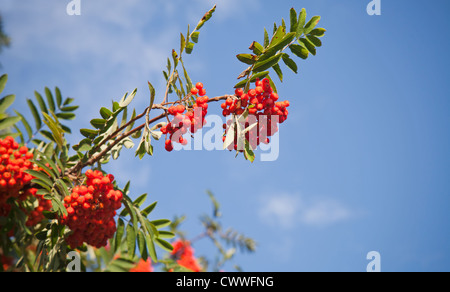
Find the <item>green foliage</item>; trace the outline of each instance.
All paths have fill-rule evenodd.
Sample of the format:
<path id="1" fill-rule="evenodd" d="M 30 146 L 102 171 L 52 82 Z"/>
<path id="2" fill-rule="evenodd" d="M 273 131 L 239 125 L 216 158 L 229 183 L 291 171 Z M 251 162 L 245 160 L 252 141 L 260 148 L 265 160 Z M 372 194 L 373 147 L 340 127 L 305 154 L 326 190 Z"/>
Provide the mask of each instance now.
<path id="1" fill-rule="evenodd" d="M 317 47 L 321 47 L 322 43 L 319 38 L 324 36 L 326 30 L 322 28 L 315 28 L 320 20 L 320 16 L 313 16 L 306 24 L 306 10 L 302 9 L 298 15 L 294 8 L 290 9 L 290 24 L 289 29 L 283 19 L 279 27 L 275 22 L 272 37 L 270 37 L 266 29 L 264 29 L 264 46 L 254 40 L 249 49 L 252 50 L 253 54 L 238 54 L 237 57 L 239 61 L 250 66 L 239 75 L 238 79 L 245 78 L 236 84 L 234 88 L 248 88 L 249 83 L 255 79 L 254 75 L 272 68 L 282 83 L 283 80 L 283 73 L 279 64 L 281 60 L 291 70 L 297 74 L 299 70 L 297 63 L 284 51 L 289 48 L 293 55 L 303 59 L 307 59 L 310 53 L 315 56 L 317 52 Z"/>
<path id="2" fill-rule="evenodd" d="M 173 49 L 169 57 L 163 75 L 166 82 L 166 89 L 161 103 L 155 103 L 156 91 L 153 85 L 148 81 L 149 105 L 140 113 L 130 107 L 137 93 L 137 89 L 123 95 L 120 100 L 112 100 L 111 105 L 100 108 L 98 116 L 91 120 L 89 128 L 79 129 L 83 138 L 75 146 L 68 145 L 65 135 L 73 133 L 66 123 L 76 118 L 75 112 L 78 108 L 72 98 L 64 98 L 57 86 L 53 91 L 45 86 L 43 94 L 35 91 L 34 98 L 27 98 L 26 103 L 29 109 L 29 116 L 9 109 L 15 100 L 15 95 L 6 95 L 0 99 L 0 138 L 8 135 L 19 139 L 20 144 L 32 147 L 34 169 L 25 171 L 34 178 L 26 188 L 36 188 L 38 195 L 52 203 L 52 210 L 42 212 L 44 219 L 35 226 L 27 226 L 27 211 L 35 209 L 39 203 L 36 198 L 24 201 L 12 199 L 7 202 L 12 206 L 9 215 L 0 218 L 0 251 L 5 254 L 13 254 L 18 260 L 10 270 L 33 271 L 65 271 L 68 263 L 67 255 L 73 250 L 66 244 L 66 238 L 74 232 L 59 221 L 68 214 L 63 199 L 70 196 L 74 188 L 85 183 L 87 179 L 82 170 L 89 168 L 101 171 L 103 165 L 119 158 L 123 148 L 131 149 L 136 146 L 135 155 L 141 159 L 146 155 L 154 155 L 152 142 L 161 139 L 163 134 L 159 129 L 168 123 L 160 121 L 168 118 L 168 106 L 183 102 L 191 105 L 195 102 L 190 91 L 194 86 L 186 68 L 184 53 L 191 54 L 199 42 L 201 28 L 211 19 L 216 9 L 215 5 L 200 20 L 192 32 L 189 24 L 186 34 L 181 33 L 179 51 Z M 175 238 L 187 239 L 187 234 L 179 228 L 186 217 L 176 217 L 172 220 L 152 218 L 158 202 L 144 206 L 148 196 L 144 194 L 132 200 L 129 181 L 122 190 L 115 182 L 114 188 L 123 192 L 123 206 L 117 217 L 117 231 L 109 241 L 108 248 L 95 248 L 85 245 L 76 249 L 81 255 L 82 271 L 126 272 L 133 268 L 139 260 L 151 260 L 154 266 L 160 265 L 166 271 L 190 271 L 180 265 L 172 254 L 173 248 L 171 241 Z M 265 28 L 263 43 L 254 41 L 249 48 L 251 52 L 236 55 L 239 61 L 250 66 L 239 75 L 240 82 L 234 87 L 248 89 L 250 84 L 258 79 L 268 78 L 272 89 L 278 92 L 270 74 L 271 68 L 282 82 L 283 74 L 280 64 L 283 64 L 295 73 L 299 73 L 299 67 L 293 57 L 307 59 L 309 54 L 316 55 L 317 48 L 321 47 L 325 29 L 316 27 L 321 17 L 315 15 L 307 23 L 306 12 L 303 8 L 299 14 L 292 8 L 289 15 L 289 28 L 283 18 L 280 25 L 274 24 L 271 36 Z M 212 215 L 205 215 L 200 218 L 204 232 L 190 240 L 191 245 L 204 238 L 211 240 L 218 252 L 215 263 L 204 257 L 198 258 L 205 270 L 217 271 L 233 258 L 237 252 L 253 252 L 257 248 L 254 240 L 231 228 L 223 228 L 221 221 L 222 215 L 220 203 L 209 190 L 207 194 L 212 203 Z M 253 163 L 256 155 L 244 135 L 257 124 L 243 128 L 249 113 L 249 106 L 240 116 L 234 116 L 225 138 L 224 149 L 232 144 L 237 135 L 239 147 L 243 147 L 244 157 Z M 8 76 L 3 74 L 0 78 L 0 94 L 5 90 Z M 162 110 L 161 114 L 152 116 L 155 110 Z M 221 96 L 213 101 L 224 100 L 228 96 Z M 0 39 L 3 37 L 0 18 Z M 175 99 L 170 102 L 171 94 L 177 95 Z M 36 250 L 29 250 L 29 246 L 35 246 Z M 140 119 L 142 124 L 136 124 Z"/>

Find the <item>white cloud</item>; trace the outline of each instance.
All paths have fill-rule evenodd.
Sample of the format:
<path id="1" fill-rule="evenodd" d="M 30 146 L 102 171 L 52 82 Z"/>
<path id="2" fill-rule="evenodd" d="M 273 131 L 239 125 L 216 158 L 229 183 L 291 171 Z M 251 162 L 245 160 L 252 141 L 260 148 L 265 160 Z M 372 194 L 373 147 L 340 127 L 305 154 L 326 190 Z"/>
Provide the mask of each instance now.
<path id="1" fill-rule="evenodd" d="M 259 211 L 259 215 L 262 220 L 270 225 L 279 226 L 285 229 L 291 229 L 299 224 L 311 226 L 322 226 L 331 225 L 349 218 L 352 216 L 352 212 L 342 204 L 336 200 L 327 198 L 323 199 L 305 200 L 301 195 L 283 194 L 278 194 L 264 197 L 263 202 Z"/>
<path id="2" fill-rule="evenodd" d="M 301 220 L 304 224 L 313 225 L 326 225 L 331 224 L 347 219 L 351 216 L 351 212 L 345 207 L 337 201 L 329 199 L 324 199 L 326 200 L 319 201 L 301 210 Z"/>
<path id="3" fill-rule="evenodd" d="M 266 198 L 264 203 L 259 213 L 262 219 L 273 224 L 279 225 L 284 228 L 288 229 L 292 227 L 295 223 L 298 211 L 301 207 L 300 201 L 298 197 L 284 194 L 280 195 Z"/>

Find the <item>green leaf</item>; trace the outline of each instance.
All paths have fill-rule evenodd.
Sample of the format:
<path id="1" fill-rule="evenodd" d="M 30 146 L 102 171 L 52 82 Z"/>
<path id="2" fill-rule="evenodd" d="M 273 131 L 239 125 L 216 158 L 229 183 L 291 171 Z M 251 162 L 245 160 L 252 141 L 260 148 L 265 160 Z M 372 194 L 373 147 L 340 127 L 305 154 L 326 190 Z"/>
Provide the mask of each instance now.
<path id="1" fill-rule="evenodd" d="M 45 130 L 41 130 L 40 133 L 41 135 L 51 141 L 56 142 L 55 139 L 50 131 Z"/>
<path id="2" fill-rule="evenodd" d="M 170 73 L 171 69 L 171 63 L 169 58 L 167 58 L 167 69 Z M 172 50 L 172 55 L 174 59 L 176 54 L 175 50 Z"/>
<path id="3" fill-rule="evenodd" d="M 55 104 L 52 93 L 48 87 L 45 87 L 45 93 L 47 101 L 48 104 L 51 111 L 54 112 L 55 112 L 56 107 Z"/>
<path id="4" fill-rule="evenodd" d="M 62 119 L 65 120 L 74 120 L 76 117 L 77 116 L 73 113 L 66 112 L 62 113 L 57 113 L 56 115 L 57 117 Z"/>
<path id="5" fill-rule="evenodd" d="M 0 120 L 0 130 L 3 130 L 9 128 L 13 126 L 18 122 L 22 119 L 21 118 L 17 116 L 13 117 L 8 117 L 2 120 Z"/>
<path id="6" fill-rule="evenodd" d="M 214 5 L 214 7 L 207 12 L 199 22 L 195 30 L 199 30 L 212 16 L 216 9 L 216 5 Z"/>
<path id="7" fill-rule="evenodd" d="M 47 158 L 49 157 L 43 156 L 41 154 L 40 158 L 46 162 L 50 166 L 56 177 L 59 177 L 58 168 L 57 166 L 52 159 Z M 59 168 L 61 172 L 64 172 L 64 168 L 60 166 Z M 61 162 L 57 160 L 59 159 L 55 159 L 58 161 L 56 162 Z"/>
<path id="8" fill-rule="evenodd" d="M 296 38 L 300 38 L 304 31 L 304 26 L 306 22 L 306 16 L 307 16 L 305 8 L 302 8 L 301 12 L 300 12 L 298 20 L 298 24 L 296 34 Z"/>
<path id="9" fill-rule="evenodd" d="M 304 38 L 300 38 L 299 41 L 312 55 L 316 55 L 316 49 L 313 43 L 309 41 L 310 40 Z"/>
<path id="10" fill-rule="evenodd" d="M 164 240 L 159 238 L 155 238 L 155 242 L 162 248 L 168 252 L 172 252 L 173 250 L 173 246 L 168 242 Z"/>
<path id="11" fill-rule="evenodd" d="M 277 64 L 272 67 L 276 73 L 279 78 L 282 83 L 283 81 L 283 74 L 281 69 L 279 65 L 280 64 Z"/>
<path id="12" fill-rule="evenodd" d="M 97 129 L 102 129 L 105 125 L 107 121 L 103 119 L 94 119 L 90 121 L 90 124 Z"/>
<path id="13" fill-rule="evenodd" d="M 53 185 L 53 183 L 48 176 L 49 175 L 44 174 L 44 173 L 33 170 L 26 170 L 25 172 L 38 179 L 45 183 L 47 186 L 52 187 Z"/>
<path id="14" fill-rule="evenodd" d="M 144 194 L 142 195 L 136 199 L 133 203 L 136 207 L 140 207 L 145 201 L 148 195 L 146 194 Z"/>
<path id="15" fill-rule="evenodd" d="M 60 90 L 57 86 L 55 89 L 55 96 L 58 108 L 59 107 L 61 107 L 62 101 L 62 95 Z"/>
<path id="16" fill-rule="evenodd" d="M 71 105 L 70 104 L 76 99 L 71 98 L 68 98 L 64 101 L 63 106 Z"/>
<path id="17" fill-rule="evenodd" d="M 86 129 L 80 129 L 80 133 L 85 137 L 88 138 L 93 139 L 97 136 L 99 131 L 98 130 Z"/>
<path id="18" fill-rule="evenodd" d="M 258 42 L 254 41 L 249 48 L 251 50 L 255 53 L 254 54 L 258 55 L 258 56 L 262 54 L 264 50 L 264 47 L 260 44 Z"/>
<path id="19" fill-rule="evenodd" d="M 318 38 L 314 36 L 310 35 L 309 35 L 305 37 L 307 38 L 305 39 L 307 39 L 316 47 L 321 47 L 322 45 L 322 41 Z"/>
<path id="20" fill-rule="evenodd" d="M 122 108 L 120 106 L 118 102 L 113 102 L 113 107 L 112 107 L 114 114 L 115 115 L 117 116 L 119 112 L 120 112 Z"/>
<path id="21" fill-rule="evenodd" d="M 0 93 L 2 93 L 6 85 L 8 79 L 8 75 L 7 74 L 3 74 L 0 78 Z"/>
<path id="22" fill-rule="evenodd" d="M 38 128 L 39 130 L 42 126 L 42 123 L 41 118 L 38 111 L 36 107 L 32 101 L 33 100 L 27 99 L 27 102 L 31 112 L 34 118 L 37 130 Z"/>
<path id="23" fill-rule="evenodd" d="M 59 126 L 59 124 L 57 118 L 54 119 L 44 112 L 43 113 L 44 119 L 44 123 L 48 126 L 51 131 L 55 141 L 61 149 L 62 149 L 64 142 L 64 132 Z"/>
<path id="24" fill-rule="evenodd" d="M 8 95 L 4 97 L 0 100 L 0 113 L 5 113 L 8 108 L 14 103 L 15 99 L 15 95 Z"/>
<path id="25" fill-rule="evenodd" d="M 132 93 L 127 97 L 127 94 L 124 95 L 124 96 L 119 103 L 119 106 L 122 108 L 124 108 L 128 106 L 135 97 L 137 92 L 137 89 L 134 89 Z"/>
<path id="26" fill-rule="evenodd" d="M 304 28 L 304 32 L 302 32 L 306 35 L 310 33 L 316 26 L 319 22 L 321 18 L 320 16 L 313 16 L 310 21 L 306 24 Z"/>
<path id="27" fill-rule="evenodd" d="M 68 106 L 60 108 L 61 111 L 66 112 L 72 112 L 78 109 L 80 107 L 78 106 Z"/>
<path id="28" fill-rule="evenodd" d="M 92 148 L 91 143 L 92 145 L 92 143 L 91 139 L 87 138 L 82 140 L 77 144 L 72 147 L 75 151 L 83 152 L 90 151 Z"/>
<path id="29" fill-rule="evenodd" d="M 286 29 L 282 26 L 280 26 L 276 31 L 273 36 L 270 42 L 269 47 L 273 46 L 280 42 L 286 34 Z"/>
<path id="30" fill-rule="evenodd" d="M 154 225 L 157 229 L 160 229 L 170 225 L 171 223 L 171 221 L 167 219 L 160 219 L 156 220 L 149 222 Z"/>
<path id="31" fill-rule="evenodd" d="M 304 47 L 296 44 L 292 44 L 289 48 L 290 48 L 291 52 L 295 55 L 303 59 L 307 59 L 309 55 L 309 51 Z"/>
<path id="32" fill-rule="evenodd" d="M 130 224 L 128 224 L 126 230 L 126 234 L 128 251 L 128 255 L 132 258 L 135 256 L 136 244 L 136 237 L 135 228 Z"/>
<path id="33" fill-rule="evenodd" d="M 34 92 L 35 96 L 35 97 L 38 102 L 38 104 L 41 110 L 41 112 L 44 112 L 48 114 L 49 113 L 46 105 L 41 95 L 36 91 Z"/>
<path id="34" fill-rule="evenodd" d="M 177 52 L 173 49 L 172 52 L 172 56 L 174 63 L 174 64 L 175 69 L 178 65 L 179 60 Z"/>
<path id="35" fill-rule="evenodd" d="M 256 62 L 257 56 L 249 54 L 239 54 L 236 56 L 238 60 L 244 63 L 249 65 L 253 65 Z"/>
<path id="36" fill-rule="evenodd" d="M 144 261 L 146 261 L 148 257 L 148 253 L 146 243 L 145 236 L 141 230 L 140 229 L 137 235 L 138 246 L 141 257 Z"/>
<path id="37" fill-rule="evenodd" d="M 117 222 L 117 230 L 115 236 L 116 245 L 115 246 L 115 251 L 121 245 L 123 234 L 124 236 L 125 229 L 125 225 L 123 219 L 119 218 Z"/>
<path id="38" fill-rule="evenodd" d="M 149 254 L 153 262 L 156 263 L 157 261 L 157 256 L 155 246 L 154 247 L 154 242 L 150 235 L 146 235 L 146 241 Z"/>
<path id="39" fill-rule="evenodd" d="M 109 119 L 113 114 L 110 110 L 104 107 L 103 106 L 100 110 L 100 115 L 101 115 L 103 119 Z"/>
<path id="40" fill-rule="evenodd" d="M 159 238 L 166 239 L 170 239 L 175 237 L 176 236 L 175 233 L 169 231 L 161 230 L 159 232 Z"/>
<path id="41" fill-rule="evenodd" d="M 249 81 L 249 79 L 245 79 L 237 83 L 234 87 L 235 88 L 244 88 Z"/>
<path id="42" fill-rule="evenodd" d="M 283 53 L 282 57 L 283 61 L 287 67 L 289 67 L 293 72 L 297 74 L 298 72 L 298 67 L 296 63 L 290 58 L 288 54 L 284 53 Z"/>
<path id="43" fill-rule="evenodd" d="M 325 35 L 326 29 L 322 28 L 316 28 L 312 30 L 309 34 L 317 37 L 323 37 Z"/>
<path id="44" fill-rule="evenodd" d="M 196 31 L 197 32 L 193 32 L 191 35 L 191 38 L 194 43 L 198 43 L 200 32 Z"/>
<path id="45" fill-rule="evenodd" d="M 298 23 L 297 13 L 294 8 L 291 8 L 290 11 L 290 32 L 295 32 L 297 31 Z"/>
<path id="46" fill-rule="evenodd" d="M 153 211 L 157 204 L 157 202 L 154 202 L 143 210 L 142 209 L 141 214 L 145 217 L 146 217 Z"/>
<path id="47" fill-rule="evenodd" d="M 150 108 L 152 107 L 155 99 L 156 93 L 155 89 L 151 83 L 149 81 L 148 83 L 150 94 Z"/>
<path id="48" fill-rule="evenodd" d="M 245 145 L 244 154 L 245 158 L 249 160 L 249 161 L 253 163 L 255 159 L 255 155 L 249 144 L 248 140 L 245 140 Z"/>
<path id="49" fill-rule="evenodd" d="M 253 72 L 259 72 L 264 71 L 268 69 L 277 64 L 281 60 L 282 56 L 282 54 L 278 54 L 266 60 L 261 62 L 259 61 L 254 65 Z"/>
<path id="50" fill-rule="evenodd" d="M 143 136 L 144 137 L 142 137 L 135 153 L 135 157 L 139 157 L 139 159 L 142 159 L 145 155 L 147 153 L 146 148 L 146 140 L 148 133 L 146 129 Z"/>
<path id="51" fill-rule="evenodd" d="M 269 36 L 267 31 L 265 27 L 264 30 L 264 47 L 268 47 L 270 42 Z"/>
<path id="52" fill-rule="evenodd" d="M 181 32 L 180 34 L 180 55 L 182 54 L 185 48 L 186 44 L 186 40 L 183 34 Z"/>
<path id="53" fill-rule="evenodd" d="M 269 73 L 269 71 L 262 71 L 264 72 L 260 72 L 252 75 L 250 79 L 250 82 L 254 82 L 258 79 L 261 80 L 266 77 Z"/>
<path id="54" fill-rule="evenodd" d="M 194 46 L 194 43 L 188 42 L 186 45 L 185 50 L 187 54 L 191 54 L 193 50 Z"/>
<path id="55" fill-rule="evenodd" d="M 31 127 L 28 122 L 23 115 L 16 111 L 15 110 L 16 115 L 20 117 L 23 125 L 24 125 L 24 127 L 27 132 L 29 138 L 31 138 L 33 134 L 32 131 Z"/>

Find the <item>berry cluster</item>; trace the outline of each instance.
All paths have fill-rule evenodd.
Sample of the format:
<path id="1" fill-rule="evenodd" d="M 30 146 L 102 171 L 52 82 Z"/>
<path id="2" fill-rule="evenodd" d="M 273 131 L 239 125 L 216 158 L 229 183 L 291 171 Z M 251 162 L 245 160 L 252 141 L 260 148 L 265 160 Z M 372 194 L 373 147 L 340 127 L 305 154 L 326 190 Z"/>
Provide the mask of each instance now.
<path id="1" fill-rule="evenodd" d="M 68 215 L 66 215 L 61 219 L 61 223 L 67 225 L 73 232 L 67 239 L 68 244 L 73 248 L 79 247 L 85 242 L 90 245 L 99 248 L 107 245 L 107 240 L 112 237 L 116 230 L 116 225 L 114 218 L 117 209 L 121 208 L 123 195 L 120 190 L 114 190 L 113 186 L 114 176 L 110 174 L 104 176 L 101 171 L 96 171 L 88 170 L 86 173 L 86 185 L 77 186 L 73 188 L 71 195 L 64 198 L 64 204 L 67 210 Z"/>
<path id="2" fill-rule="evenodd" d="M 208 101 L 209 99 L 206 95 L 206 91 L 202 83 L 198 82 L 195 87 L 191 89 L 191 94 L 193 101 L 195 96 L 196 97 L 195 101 L 186 102 L 186 105 L 180 104 L 171 106 L 168 110 L 169 115 L 173 116 L 173 119 L 165 126 L 161 127 L 161 132 L 167 136 L 168 134 L 170 138 L 165 140 L 165 149 L 170 153 L 173 149 L 173 142 L 185 145 L 189 142 L 182 136 L 189 131 L 192 133 L 196 133 L 200 129 L 206 124 L 205 116 L 206 116 L 208 108 Z"/>
<path id="3" fill-rule="evenodd" d="M 194 249 L 190 246 L 190 242 L 189 241 L 177 240 L 177 241 L 173 243 L 173 250 L 171 253 L 172 257 L 177 260 L 177 263 L 181 266 L 194 272 L 200 272 L 202 269 L 198 263 L 194 256 Z"/>
<path id="4" fill-rule="evenodd" d="M 289 113 L 287 109 L 290 105 L 289 101 L 278 101 L 279 97 L 277 93 L 273 91 L 269 79 L 266 78 L 261 81 L 257 80 L 255 83 L 255 88 L 251 89 L 245 94 L 242 88 L 235 89 L 235 98 L 228 97 L 225 102 L 220 105 L 223 110 L 222 114 L 226 117 L 230 115 L 242 115 L 248 107 L 248 116 L 243 122 L 243 126 L 246 128 L 252 124 L 257 122 L 257 127 L 252 131 L 248 131 L 245 136 L 250 145 L 254 149 L 261 143 L 269 143 L 269 137 L 273 136 L 278 130 L 278 123 L 283 123 L 287 118 Z M 229 150 L 237 149 L 237 137 L 235 137 L 235 143 L 229 146 Z M 224 124 L 224 129 L 227 131 L 232 122 L 230 119 L 227 124 Z M 223 139 L 225 142 L 225 135 Z"/>
<path id="5" fill-rule="evenodd" d="M 30 183 L 33 177 L 24 171 L 32 169 L 37 170 L 37 169 L 30 160 L 33 158 L 33 154 L 29 152 L 26 146 L 19 147 L 19 144 L 11 137 L 9 136 L 4 139 L 0 139 L 0 205 L 5 204 L 8 199 L 12 197 L 17 198 L 24 198 L 26 194 L 22 192 L 25 186 Z"/>
<path id="6" fill-rule="evenodd" d="M 50 200 L 43 199 L 42 195 L 37 195 L 37 189 L 27 187 L 34 177 L 24 172 L 27 170 L 34 170 L 38 171 L 41 170 L 30 161 L 34 157 L 33 153 L 29 152 L 26 146 L 21 147 L 10 135 L 4 139 L 0 139 L 0 216 L 8 216 L 12 206 L 6 202 L 10 198 L 14 198 L 23 201 L 35 197 L 39 205 L 34 210 L 30 210 L 23 208 L 23 211 L 28 214 L 27 226 L 34 226 L 41 222 L 44 218 L 42 211 L 51 209 L 52 205 Z"/>

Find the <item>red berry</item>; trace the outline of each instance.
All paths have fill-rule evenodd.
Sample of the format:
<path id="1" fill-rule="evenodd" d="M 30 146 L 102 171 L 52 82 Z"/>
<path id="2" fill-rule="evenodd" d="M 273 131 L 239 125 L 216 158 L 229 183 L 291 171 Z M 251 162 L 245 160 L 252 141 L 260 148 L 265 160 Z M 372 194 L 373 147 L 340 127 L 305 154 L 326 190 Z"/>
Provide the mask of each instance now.
<path id="1" fill-rule="evenodd" d="M 199 82 L 196 84 L 196 88 L 200 91 L 202 88 L 203 90 L 203 84 L 200 82 Z"/>
<path id="2" fill-rule="evenodd" d="M 201 96 L 207 95 L 206 94 L 206 90 L 204 88 L 200 88 L 202 89 L 199 89 L 199 93 L 197 93 Z"/>

